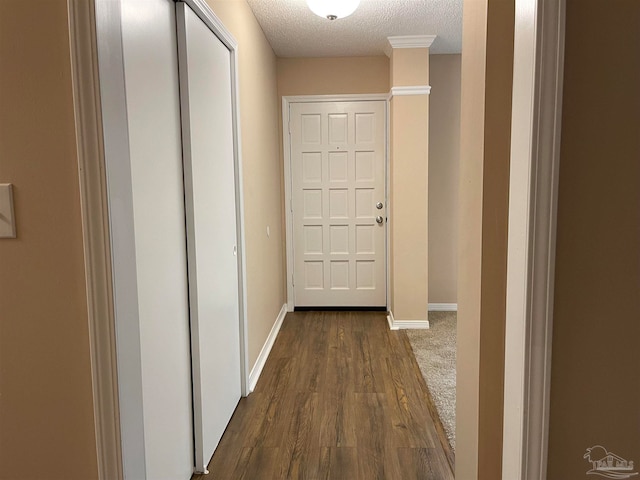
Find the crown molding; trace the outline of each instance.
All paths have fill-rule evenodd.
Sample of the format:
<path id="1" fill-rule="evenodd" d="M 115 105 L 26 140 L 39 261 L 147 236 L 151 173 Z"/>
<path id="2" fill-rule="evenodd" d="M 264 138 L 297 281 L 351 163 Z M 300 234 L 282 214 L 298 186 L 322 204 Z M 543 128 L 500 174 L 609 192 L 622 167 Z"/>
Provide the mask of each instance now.
<path id="1" fill-rule="evenodd" d="M 407 35 L 405 36 L 393 36 L 387 37 L 387 44 L 385 47 L 385 54 L 390 57 L 393 49 L 400 48 L 429 48 L 437 37 L 436 35 Z"/>

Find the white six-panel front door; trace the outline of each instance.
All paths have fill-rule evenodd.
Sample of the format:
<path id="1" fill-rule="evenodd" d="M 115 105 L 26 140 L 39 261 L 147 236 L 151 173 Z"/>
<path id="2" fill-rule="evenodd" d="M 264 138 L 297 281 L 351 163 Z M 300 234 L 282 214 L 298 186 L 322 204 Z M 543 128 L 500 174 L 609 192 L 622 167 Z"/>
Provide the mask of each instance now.
<path id="1" fill-rule="evenodd" d="M 382 101 L 342 102 L 292 103 L 290 107 L 290 127 L 294 276 L 294 291 L 295 307 L 382 307 L 386 305 L 386 260 L 385 134 L 386 102 Z"/>

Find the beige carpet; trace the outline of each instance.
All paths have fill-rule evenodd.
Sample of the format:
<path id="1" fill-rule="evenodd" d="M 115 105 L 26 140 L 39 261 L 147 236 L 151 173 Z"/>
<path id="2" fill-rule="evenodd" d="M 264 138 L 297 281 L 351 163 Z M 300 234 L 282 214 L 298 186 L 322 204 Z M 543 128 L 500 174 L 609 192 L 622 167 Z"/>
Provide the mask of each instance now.
<path id="1" fill-rule="evenodd" d="M 430 330 L 410 330 L 406 331 L 419 366 L 430 392 L 453 451 L 455 451 L 455 422 L 456 388 L 456 312 L 429 312 Z"/>

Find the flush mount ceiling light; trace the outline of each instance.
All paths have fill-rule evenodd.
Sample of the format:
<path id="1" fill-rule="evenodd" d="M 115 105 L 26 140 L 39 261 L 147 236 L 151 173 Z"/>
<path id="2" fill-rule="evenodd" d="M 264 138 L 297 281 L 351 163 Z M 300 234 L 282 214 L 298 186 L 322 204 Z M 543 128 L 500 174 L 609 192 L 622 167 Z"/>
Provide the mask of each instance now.
<path id="1" fill-rule="evenodd" d="M 333 20 L 346 17 L 352 14 L 357 8 L 361 0 L 306 0 L 309 7 L 312 12 L 321 17 Z"/>

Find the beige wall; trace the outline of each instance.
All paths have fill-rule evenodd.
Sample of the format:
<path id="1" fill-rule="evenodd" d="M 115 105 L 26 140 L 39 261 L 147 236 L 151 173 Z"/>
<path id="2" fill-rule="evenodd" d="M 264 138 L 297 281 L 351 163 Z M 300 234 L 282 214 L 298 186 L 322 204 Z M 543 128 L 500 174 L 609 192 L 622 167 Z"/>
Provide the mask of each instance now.
<path id="1" fill-rule="evenodd" d="M 515 2 L 511 0 L 488 0 L 488 25 L 486 67 L 485 104 L 482 227 L 481 325 L 480 336 L 479 415 L 478 480 L 493 480 L 501 477 L 504 368 L 504 342 L 506 315 L 506 290 L 509 187 L 513 69 L 513 45 L 515 10 Z"/>
<path id="2" fill-rule="evenodd" d="M 429 99 L 427 95 L 394 97 L 390 104 L 392 128 L 391 149 L 391 231 L 392 241 L 390 262 L 392 266 L 391 285 L 392 283 L 391 310 L 396 320 L 427 320 L 428 277 L 427 246 L 428 224 L 427 220 L 428 170 L 428 138 L 424 133 L 428 128 Z"/>
<path id="3" fill-rule="evenodd" d="M 485 105 L 485 72 L 487 16 L 486 0 L 465 0 L 463 11 L 463 50 L 461 64 L 461 145 L 460 149 L 458 290 L 457 342 L 456 425 L 456 443 L 457 459 L 455 467 L 455 478 L 469 480 L 477 479 L 478 473 L 479 362 L 480 339 L 480 293 L 481 277 L 482 187 L 484 134 L 483 130 Z"/>
<path id="4" fill-rule="evenodd" d="M 277 91 L 276 57 L 254 16 L 245 0 L 207 0 L 212 9 L 237 40 L 239 47 L 240 111 L 242 147 L 245 229 L 246 244 L 248 321 L 249 367 L 252 368 L 285 301 L 285 263 L 283 251 L 284 237 L 282 227 L 283 215 L 281 161 L 279 155 L 279 115 Z M 271 233 L 267 237 L 267 227 Z"/>
<path id="5" fill-rule="evenodd" d="M 385 56 L 376 56 L 372 57 L 340 57 L 318 58 L 277 58 L 278 76 L 278 96 L 336 94 L 383 93 L 389 92 L 389 59 Z"/>
<path id="6" fill-rule="evenodd" d="M 424 133 L 429 132 L 429 95 L 412 96 L 394 96 L 390 103 L 390 191 L 391 213 L 390 219 L 391 239 L 391 273 L 390 277 L 391 291 L 390 308 L 396 320 L 426 320 L 428 297 L 428 214 L 428 195 L 429 135 Z M 429 48 L 424 48 L 393 49 L 391 60 L 390 76 L 392 87 L 429 85 Z"/>
<path id="7" fill-rule="evenodd" d="M 591 467 L 583 457 L 587 447 L 599 445 L 635 463 L 637 472 L 640 462 L 640 264 L 640 37 L 640 3 L 635 0 L 604 2 L 600 0 L 567 0 L 566 37 L 558 212 L 548 473 L 548 480 L 583 478 Z M 594 41 L 593 32 L 606 41 Z"/>
<path id="8" fill-rule="evenodd" d="M 429 303 L 457 303 L 458 185 L 459 177 L 460 135 L 460 83 L 461 55 L 430 55 L 429 72 L 431 88 L 429 118 L 429 210 L 428 214 L 429 222 L 428 254 L 429 262 Z"/>
<path id="9" fill-rule="evenodd" d="M 8 480 L 33 479 L 88 480 L 97 478 L 97 466 L 92 394 L 77 163 L 70 66 L 70 51 L 66 0 L 35 0 L 27 2 L 0 2 L 0 182 L 14 183 L 18 239 L 0 239 L 0 478 Z"/>
<path id="10" fill-rule="evenodd" d="M 423 84 L 417 82 L 425 82 L 428 86 L 430 64 L 428 56 L 428 49 L 420 48 L 395 48 L 391 56 L 391 61 L 390 78 L 392 86 L 414 86 Z"/>
<path id="11" fill-rule="evenodd" d="M 501 477 L 505 308 L 506 290 L 506 249 L 508 218 L 508 190 L 513 50 L 513 40 L 514 4 L 513 0 L 464 0 L 463 29 L 459 219 L 458 296 L 458 336 L 456 462 L 456 479 L 494 480 Z"/>

